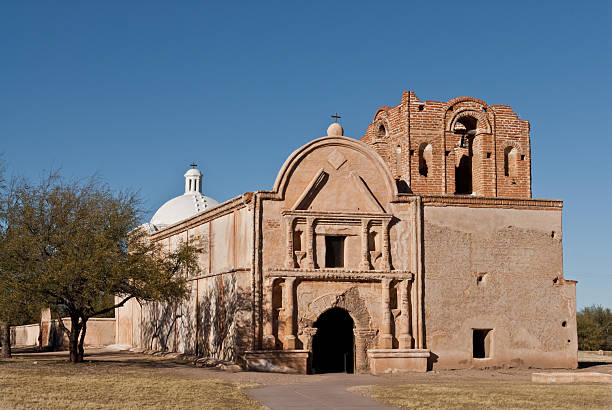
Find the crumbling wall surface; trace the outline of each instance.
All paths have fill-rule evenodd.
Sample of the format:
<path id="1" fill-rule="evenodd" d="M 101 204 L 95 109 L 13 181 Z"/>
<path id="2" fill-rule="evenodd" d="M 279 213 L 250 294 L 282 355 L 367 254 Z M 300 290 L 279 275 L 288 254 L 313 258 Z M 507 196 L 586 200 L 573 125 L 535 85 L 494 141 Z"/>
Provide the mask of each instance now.
<path id="1" fill-rule="evenodd" d="M 503 365 L 520 366 L 570 368 L 576 367 L 577 340 L 575 316 L 575 282 L 563 280 L 562 260 L 561 209 L 513 209 L 473 208 L 458 206 L 424 206 L 424 299 L 426 344 L 433 352 L 433 368 L 457 368 L 499 366 Z M 486 358 L 474 358 L 473 343 L 474 329 L 490 329 Z"/>

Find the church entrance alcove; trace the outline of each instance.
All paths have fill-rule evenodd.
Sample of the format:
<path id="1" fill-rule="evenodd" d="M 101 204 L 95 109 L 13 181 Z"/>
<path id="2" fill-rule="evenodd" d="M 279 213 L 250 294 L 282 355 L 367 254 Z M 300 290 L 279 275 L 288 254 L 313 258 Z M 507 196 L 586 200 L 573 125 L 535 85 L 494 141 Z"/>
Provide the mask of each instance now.
<path id="1" fill-rule="evenodd" d="M 354 324 L 353 320 L 346 310 L 339 308 L 333 308 L 322 313 L 314 324 L 317 331 L 313 338 L 312 345 L 313 358 L 312 363 L 313 373 L 336 373 L 341 372 L 350 373 L 354 373 L 354 334 L 353 332 Z"/>

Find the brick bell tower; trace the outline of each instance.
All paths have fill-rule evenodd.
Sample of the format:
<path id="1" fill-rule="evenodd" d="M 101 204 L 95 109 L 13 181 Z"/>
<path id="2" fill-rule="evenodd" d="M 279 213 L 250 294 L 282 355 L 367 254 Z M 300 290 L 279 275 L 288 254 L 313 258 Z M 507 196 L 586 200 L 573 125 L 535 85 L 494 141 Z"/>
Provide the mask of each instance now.
<path id="1" fill-rule="evenodd" d="M 520 118 L 508 105 L 488 105 L 484 101 L 470 97 L 458 97 L 447 102 L 431 101 L 420 101 L 413 91 L 407 91 L 402 94 L 402 102 L 394 107 L 382 107 L 378 109 L 361 140 L 370 145 L 382 156 L 395 176 L 400 192 L 422 195 L 469 195 L 483 197 L 531 198 L 531 168 L 529 122 Z"/>

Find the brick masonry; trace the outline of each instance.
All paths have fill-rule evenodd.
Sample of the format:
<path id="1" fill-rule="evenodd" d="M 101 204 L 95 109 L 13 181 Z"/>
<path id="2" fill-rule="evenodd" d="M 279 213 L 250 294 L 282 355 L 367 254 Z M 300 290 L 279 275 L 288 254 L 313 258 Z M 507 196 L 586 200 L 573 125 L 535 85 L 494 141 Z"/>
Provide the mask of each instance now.
<path id="1" fill-rule="evenodd" d="M 361 140 L 371 146 L 386 160 L 399 185 L 409 193 L 428 195 L 443 195 L 457 193 L 456 170 L 463 156 L 471 171 L 472 189 L 470 193 L 477 196 L 531 198 L 531 170 L 529 122 L 518 118 L 517 114 L 507 105 L 489 105 L 483 101 L 472 97 L 458 97 L 447 102 L 431 101 L 421 101 L 412 90 L 402 93 L 401 103 L 393 107 L 382 107 L 378 109 Z M 427 166 L 427 172 L 423 168 L 423 159 Z M 462 136 L 466 147 L 461 147 Z"/>

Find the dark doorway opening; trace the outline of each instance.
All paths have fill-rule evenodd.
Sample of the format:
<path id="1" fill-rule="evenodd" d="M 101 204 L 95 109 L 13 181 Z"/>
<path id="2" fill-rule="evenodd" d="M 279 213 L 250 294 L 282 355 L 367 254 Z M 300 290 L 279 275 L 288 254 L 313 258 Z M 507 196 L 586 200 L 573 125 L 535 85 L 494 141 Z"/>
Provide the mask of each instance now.
<path id="1" fill-rule="evenodd" d="M 313 359 L 312 363 L 313 373 L 332 373 L 339 372 L 354 373 L 354 337 L 353 332 L 354 322 L 346 310 L 339 308 L 332 308 L 322 314 L 314 324 L 317 330 L 312 343 L 313 355 Z"/>
<path id="2" fill-rule="evenodd" d="M 331 268 L 344 267 L 344 250 L 345 236 L 325 236 L 325 266 Z"/>
<path id="3" fill-rule="evenodd" d="M 490 358 L 491 333 L 491 329 L 473 329 L 473 358 Z"/>

